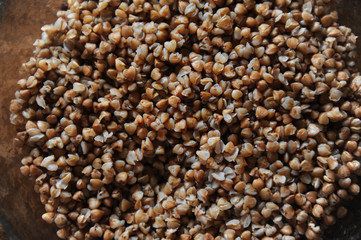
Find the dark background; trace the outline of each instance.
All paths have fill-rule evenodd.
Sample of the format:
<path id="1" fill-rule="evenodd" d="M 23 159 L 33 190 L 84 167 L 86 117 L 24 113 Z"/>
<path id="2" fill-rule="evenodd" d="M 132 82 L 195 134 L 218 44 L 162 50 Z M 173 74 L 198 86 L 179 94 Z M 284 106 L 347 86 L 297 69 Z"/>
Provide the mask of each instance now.
<path id="1" fill-rule="evenodd" d="M 21 64 L 27 60 L 32 54 L 33 49 L 32 44 L 40 35 L 40 29 L 42 25 L 53 22 L 56 18 L 56 12 L 65 0 L 0 0 L 0 222 L 11 240 L 38 240 L 42 239 L 53 240 L 57 239 L 55 225 L 49 225 L 42 221 L 41 216 L 44 211 L 38 196 L 33 190 L 33 183 L 19 174 L 21 153 L 12 147 L 12 139 L 15 134 L 14 128 L 10 125 L 8 108 L 10 101 L 13 97 L 17 80 L 21 78 L 19 71 Z M 345 219 L 340 220 L 326 232 L 324 239 L 331 240 L 361 240 L 361 198 L 359 197 L 349 204 L 349 213 Z M 361 0 L 335 0 L 335 7 L 339 12 L 339 22 L 351 28 L 356 35 L 361 36 Z M 361 41 L 358 41 L 359 56 L 361 57 Z M 1 233 L 0 225 L 0 240 L 5 239 Z"/>

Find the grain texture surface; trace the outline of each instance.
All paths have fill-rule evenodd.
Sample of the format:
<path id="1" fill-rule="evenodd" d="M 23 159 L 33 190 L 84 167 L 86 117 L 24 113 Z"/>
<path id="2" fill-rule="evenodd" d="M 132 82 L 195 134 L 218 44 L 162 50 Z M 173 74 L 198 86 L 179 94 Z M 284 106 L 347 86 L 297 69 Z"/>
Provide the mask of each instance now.
<path id="1" fill-rule="evenodd" d="M 31 56 L 33 48 L 32 44 L 40 35 L 40 28 L 43 24 L 54 22 L 56 10 L 60 8 L 63 0 L 0 0 L 0 117 L 0 178 L 1 182 L 0 189 L 0 221 L 8 235 L 10 240 L 35 240 L 42 239 L 53 240 L 57 239 L 55 226 L 46 224 L 41 220 L 41 216 L 44 211 L 38 196 L 33 190 L 33 184 L 27 179 L 21 176 L 19 170 L 22 151 L 18 149 L 14 149 L 12 145 L 12 139 L 15 134 L 15 130 L 10 124 L 8 106 L 16 88 L 16 81 L 22 77 L 19 71 L 22 63 Z M 333 240 L 357 240 L 361 239 L 361 198 L 359 197 L 349 204 L 350 210 L 346 219 L 338 221 L 336 225 L 327 231 L 324 239 Z M 352 28 L 356 35 L 361 36 L 361 0 L 335 0 L 335 7 L 339 12 L 340 22 Z M 361 41 L 358 41 L 358 52 L 361 57 Z M 5 236 L 0 232 L 0 240 L 6 240 Z"/>

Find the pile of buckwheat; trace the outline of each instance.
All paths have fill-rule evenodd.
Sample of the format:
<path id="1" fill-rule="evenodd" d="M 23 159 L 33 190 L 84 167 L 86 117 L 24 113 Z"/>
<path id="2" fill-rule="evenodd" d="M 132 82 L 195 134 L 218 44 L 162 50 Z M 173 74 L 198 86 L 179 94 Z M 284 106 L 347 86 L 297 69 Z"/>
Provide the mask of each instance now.
<path id="1" fill-rule="evenodd" d="M 94 239 L 161 239 L 232 240 L 269 239 L 290 240 L 302 238 L 319 239 L 324 228 L 347 213 L 341 202 L 351 199 L 361 191 L 356 178 L 360 171 L 361 141 L 361 78 L 355 67 L 355 36 L 350 29 L 337 24 L 337 13 L 330 10 L 329 0 L 278 0 L 270 1 L 240 0 L 149 0 L 102 0 L 98 1 L 68 0 L 66 10 L 58 11 L 58 21 L 42 28 L 42 38 L 35 42 L 34 56 L 23 66 L 29 77 L 18 82 L 20 87 L 11 103 L 11 123 L 17 127 L 16 146 L 31 146 L 31 153 L 22 159 L 21 174 L 35 178 L 36 187 L 46 211 L 42 219 L 59 227 L 57 234 L 60 238 L 73 240 Z"/>

